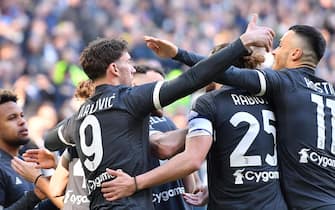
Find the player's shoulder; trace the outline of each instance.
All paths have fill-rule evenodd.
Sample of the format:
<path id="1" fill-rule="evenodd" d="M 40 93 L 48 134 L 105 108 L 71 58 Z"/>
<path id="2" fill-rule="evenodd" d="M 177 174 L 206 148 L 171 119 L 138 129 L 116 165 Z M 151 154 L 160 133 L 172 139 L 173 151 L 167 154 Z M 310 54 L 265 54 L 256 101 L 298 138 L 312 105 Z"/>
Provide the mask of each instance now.
<path id="1" fill-rule="evenodd" d="M 284 76 L 289 77 L 300 77 L 301 75 L 305 75 L 309 74 L 310 75 L 314 75 L 315 71 L 310 68 L 306 67 L 300 67 L 296 68 L 286 68 L 278 70 L 274 70 L 266 68 L 260 71 L 266 74 L 275 75 L 276 75 L 284 77 Z"/>
<path id="2" fill-rule="evenodd" d="M 152 83 L 148 83 L 144 84 L 131 87 L 128 87 L 127 91 L 130 92 L 146 91 L 144 92 L 148 91 L 153 90 L 155 86 L 156 86 L 158 82 L 150 82 Z"/>
<path id="3" fill-rule="evenodd" d="M 274 70 L 270 69 L 266 69 L 260 70 L 265 77 L 268 81 L 267 85 L 274 86 L 276 87 L 276 91 L 280 91 L 280 89 L 291 90 L 296 88 L 298 83 L 300 83 L 303 79 L 306 72 L 304 68 L 287 68 L 278 70 Z"/>
<path id="4" fill-rule="evenodd" d="M 211 103 L 214 102 L 213 95 L 211 91 L 210 93 L 206 93 L 198 97 L 192 105 L 192 109 L 195 110 L 200 108 L 209 107 L 210 107 Z"/>
<path id="5" fill-rule="evenodd" d="M 0 162 L 0 179 L 3 180 L 7 179 L 13 176 L 13 174 L 17 174 L 16 173 L 12 167 L 11 167 L 9 162 L 7 161 L 4 162 L 2 159 Z"/>
<path id="6" fill-rule="evenodd" d="M 92 96 L 84 103 L 90 103 L 90 102 L 99 100 L 100 98 L 104 98 L 112 96 L 116 96 L 121 94 L 126 93 L 132 90 L 132 87 L 130 87 L 126 85 L 108 85 L 104 84 L 106 85 L 101 85 L 97 87 L 96 86 L 96 90 L 93 96 Z"/>
<path id="7" fill-rule="evenodd" d="M 295 86 L 300 83 L 302 83 L 306 84 L 310 80 L 318 82 L 324 82 L 325 80 L 315 75 L 315 71 L 311 68 L 305 67 L 300 67 L 298 68 L 285 69 L 278 71 L 279 76 L 280 74 L 281 76 L 281 77 L 287 79 L 285 80 L 291 83 L 291 84 Z"/>
<path id="8" fill-rule="evenodd" d="M 11 156 L 7 153 L 0 149 L 0 164 L 4 164 L 10 161 L 11 160 Z"/>
<path id="9" fill-rule="evenodd" d="M 198 97 L 197 102 L 202 103 L 206 103 L 214 105 L 216 103 L 221 100 L 225 100 L 225 97 L 229 96 L 232 93 L 245 92 L 247 91 L 243 90 L 234 87 L 228 86 L 222 86 L 220 89 L 214 90 L 204 94 Z"/>
<path id="10" fill-rule="evenodd" d="M 208 113 L 206 114 L 214 113 L 216 108 L 216 102 L 217 102 L 216 98 L 220 92 L 221 91 L 215 90 L 204 94 L 200 96 L 196 99 L 195 103 L 192 104 L 192 110 L 198 113 L 204 113 L 202 114 Z"/>
<path id="11" fill-rule="evenodd" d="M 219 93 L 221 91 L 217 90 L 214 90 L 203 94 L 196 99 L 197 104 L 198 103 L 205 102 L 211 103 Z"/>

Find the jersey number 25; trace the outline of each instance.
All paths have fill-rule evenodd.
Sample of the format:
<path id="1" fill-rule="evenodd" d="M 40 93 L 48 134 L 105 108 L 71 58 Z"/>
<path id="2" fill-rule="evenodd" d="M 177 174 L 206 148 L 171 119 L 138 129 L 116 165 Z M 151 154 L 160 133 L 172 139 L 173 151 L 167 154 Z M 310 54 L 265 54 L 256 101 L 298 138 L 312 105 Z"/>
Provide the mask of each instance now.
<path id="1" fill-rule="evenodd" d="M 246 156 L 245 154 L 249 148 L 255 140 L 260 131 L 260 124 L 256 118 L 252 114 L 245 112 L 239 112 L 234 114 L 230 120 L 230 123 L 235 127 L 242 122 L 245 122 L 249 124 L 249 128 L 239 143 L 233 151 L 230 156 L 230 166 L 233 167 L 260 166 L 261 166 L 262 162 L 261 155 L 256 155 Z M 266 163 L 272 166 L 277 166 L 276 137 L 276 128 L 270 124 L 270 120 L 275 122 L 275 117 L 273 112 L 268 110 L 262 110 L 263 123 L 264 127 L 264 131 L 269 134 L 273 135 L 274 143 L 274 148 L 273 155 L 267 154 L 265 158 Z"/>

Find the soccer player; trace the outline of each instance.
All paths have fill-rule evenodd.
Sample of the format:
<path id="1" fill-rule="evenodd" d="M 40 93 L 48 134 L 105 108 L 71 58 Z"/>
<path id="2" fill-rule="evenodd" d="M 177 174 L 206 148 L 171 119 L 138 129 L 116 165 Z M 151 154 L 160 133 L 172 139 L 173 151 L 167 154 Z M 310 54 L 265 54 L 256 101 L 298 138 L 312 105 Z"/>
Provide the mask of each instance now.
<path id="1" fill-rule="evenodd" d="M 325 51 L 326 42 L 323 36 L 316 28 L 305 25 L 296 25 L 289 28 L 280 41 L 279 45 L 272 53 L 274 57 L 273 70 L 253 71 L 246 69 L 231 68 L 221 75 L 221 81 L 226 84 L 238 86 L 255 94 L 264 95 L 272 105 L 277 121 L 278 141 L 278 153 L 281 179 L 284 195 L 288 203 L 289 209 L 307 209 L 326 210 L 335 209 L 335 186 L 334 182 L 335 174 L 334 164 L 335 158 L 334 142 L 335 138 L 334 122 L 335 116 L 335 88 L 328 82 L 314 75 L 315 70 Z"/>
<path id="2" fill-rule="evenodd" d="M 178 130 L 174 123 L 168 117 L 162 116 L 150 116 L 150 123 L 149 130 L 150 142 L 153 148 L 154 153 L 158 153 L 158 156 L 164 159 L 169 158 L 184 148 L 185 137 L 188 129 L 180 129 Z M 152 188 L 154 209 L 159 210 L 186 210 L 191 208 L 184 200 L 182 196 L 186 190 L 182 179 L 179 179 Z M 136 72 L 134 75 L 133 83 L 135 86 L 157 81 L 161 81 L 164 80 L 165 74 L 161 68 L 144 65 L 135 65 Z M 157 167 L 162 164 L 165 162 L 160 160 L 156 157 L 152 157 L 152 167 Z M 168 136 L 170 141 L 159 141 L 163 138 Z M 169 131 L 173 131 L 177 130 L 171 137 Z M 188 178 L 193 180 L 193 175 L 189 175 Z M 193 185 L 187 188 L 193 188 Z M 161 149 L 154 149 L 156 148 L 163 148 Z"/>
<path id="3" fill-rule="evenodd" d="M 151 191 L 147 189 L 136 191 L 136 179 L 134 179 L 133 190 L 138 192 L 132 196 L 112 202 L 106 201 L 100 189 L 102 183 L 113 178 L 106 172 L 106 168 L 112 168 L 121 169 L 133 176 L 146 172 L 150 169 L 150 160 L 148 135 L 149 115 L 152 110 L 161 108 L 207 84 L 212 81 L 217 73 L 230 66 L 233 60 L 248 53 L 246 47 L 253 45 L 270 47 L 273 39 L 274 32 L 270 28 L 257 26 L 253 20 L 249 26 L 246 32 L 237 40 L 226 48 L 195 66 L 174 80 L 151 83 L 139 86 L 131 87 L 132 75 L 135 70 L 131 63 L 131 58 L 127 50 L 127 44 L 123 41 L 112 39 L 99 39 L 92 42 L 85 48 L 80 57 L 81 64 L 85 72 L 95 85 L 95 94 L 83 104 L 78 112 L 59 128 L 57 133 L 64 142 L 54 142 L 46 140 L 46 147 L 52 150 L 56 150 L 63 146 L 70 145 L 75 145 L 80 159 L 82 163 L 87 181 L 91 209 L 153 209 Z"/>
<path id="4" fill-rule="evenodd" d="M 278 154 L 280 158 L 281 178 L 283 189 L 290 208 L 295 209 L 311 209 L 326 210 L 335 209 L 335 170 L 334 166 L 335 158 L 335 88 L 328 82 L 315 76 L 315 68 L 325 52 L 326 42 L 323 36 L 316 28 L 305 25 L 296 25 L 289 28 L 288 32 L 281 38 L 279 45 L 272 53 L 274 57 L 274 62 L 272 69 L 277 71 L 268 70 L 257 72 L 239 70 L 228 72 L 223 78 L 231 84 L 242 86 L 248 90 L 266 96 L 273 105 L 278 124 Z M 237 74 L 240 76 L 240 81 L 233 77 Z"/>
<path id="5" fill-rule="evenodd" d="M 16 172 L 11 165 L 12 158 L 17 158 L 20 147 L 28 143 L 29 141 L 27 124 L 22 109 L 18 106 L 16 94 L 10 90 L 0 89 L 0 163 L 0 209 L 23 210 L 31 210 L 45 198 L 45 194 L 43 193 L 31 183 L 27 181 Z M 49 205 L 48 203 L 44 203 L 40 206 L 36 207 L 36 209 L 43 209 L 42 206 Z M 38 174 L 33 179 L 38 182 Z"/>
<path id="6" fill-rule="evenodd" d="M 185 145 L 185 151 L 177 155 L 161 167 L 136 177 L 139 189 L 143 187 L 150 187 L 154 184 L 177 178 L 187 172 L 197 169 L 207 156 L 209 201 L 208 202 L 208 209 L 275 209 L 279 210 L 287 209 L 280 187 L 277 161 L 275 117 L 267 100 L 261 97 L 253 96 L 246 91 L 241 89 L 224 86 L 223 88 L 206 94 L 198 98 L 190 113 L 189 128 Z M 265 58 L 258 54 L 254 54 L 235 61 L 233 65 L 244 68 L 256 68 Z M 118 185 L 117 179 L 103 184 L 102 190 L 107 198 L 114 200 L 115 193 L 128 193 L 119 191 L 128 187 Z M 132 179 L 119 172 L 110 171 L 112 175 L 122 176 L 128 180 L 128 186 L 132 185 Z M 185 57 L 191 66 L 197 62 L 196 55 L 189 55 Z M 154 41 L 158 48 L 163 47 L 158 40 Z M 214 53 L 219 49 L 226 45 L 222 45 L 215 49 Z M 121 184 L 126 182 L 120 179 Z M 127 192 L 131 192 L 129 186 Z M 185 61 L 181 56 L 180 60 Z M 115 192 L 110 191 L 115 188 Z"/>
<path id="7" fill-rule="evenodd" d="M 306 25 L 293 25 L 284 35 L 281 39 L 279 45 L 272 53 L 274 57 L 273 70 L 255 71 L 244 70 L 233 68 L 223 74 L 222 81 L 227 84 L 236 85 L 248 90 L 252 93 L 265 96 L 273 106 L 278 126 L 278 153 L 281 172 L 281 184 L 290 209 L 309 209 L 326 210 L 335 209 L 335 170 L 334 166 L 335 158 L 335 89 L 332 84 L 314 75 L 315 69 L 325 52 L 326 42 L 322 34 L 316 28 Z"/>

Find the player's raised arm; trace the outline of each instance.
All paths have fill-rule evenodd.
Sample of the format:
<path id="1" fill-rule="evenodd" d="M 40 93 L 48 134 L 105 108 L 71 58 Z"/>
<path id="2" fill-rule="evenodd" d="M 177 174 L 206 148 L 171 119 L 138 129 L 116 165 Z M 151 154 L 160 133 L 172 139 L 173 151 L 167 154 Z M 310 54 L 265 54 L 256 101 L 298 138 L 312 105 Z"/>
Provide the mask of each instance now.
<path id="1" fill-rule="evenodd" d="M 246 49 L 252 46 L 264 47 L 267 49 L 271 49 L 274 33 L 271 28 L 262 26 L 257 26 L 255 22 L 257 18 L 253 18 L 248 27 L 246 32 L 241 35 L 239 39 L 229 45 L 218 52 L 198 63 L 183 74 L 175 79 L 167 82 L 162 83 L 161 88 L 159 85 L 155 92 L 159 93 L 153 100 L 155 104 L 155 108 L 159 109 L 173 102 L 182 96 L 190 94 L 196 90 L 205 86 L 215 79 L 218 73 L 226 71 L 233 63 L 237 59 L 251 52 Z"/>
<path id="2" fill-rule="evenodd" d="M 150 36 L 145 36 L 144 39 L 147 45 L 147 47 L 154 51 L 156 54 L 158 56 L 162 58 L 172 58 L 176 56 L 178 51 L 178 47 L 176 45 L 169 41 L 157 38 Z"/>
<path id="3" fill-rule="evenodd" d="M 273 39 L 275 35 L 274 31 L 271 28 L 263 26 L 259 26 L 256 24 L 257 22 L 258 17 L 255 13 L 252 17 L 251 21 L 249 23 L 245 33 L 240 36 L 240 38 L 244 46 L 248 47 L 252 46 L 259 47 L 264 47 L 268 53 L 269 52 L 270 52 L 272 48 Z"/>
<path id="4" fill-rule="evenodd" d="M 135 177 L 131 177 L 121 171 L 110 170 L 106 171 L 117 178 L 111 181 L 104 182 L 101 190 L 107 200 L 112 201 L 133 194 L 135 191 L 145 189 L 166 182 L 180 178 L 199 169 L 208 152 L 212 142 L 210 134 L 209 136 L 191 137 L 186 142 L 184 152 L 178 154 L 161 166 L 154 169 L 148 172 Z M 255 45 L 256 46 L 270 47 L 274 34 L 271 28 L 261 27 L 254 25 L 255 19 L 253 19 L 252 24 L 244 34 L 237 40 L 223 49 L 197 64 L 181 76 L 174 80 L 163 83 L 159 96 L 159 102 L 164 105 L 174 100 L 175 95 L 178 95 L 180 90 L 193 90 L 192 87 L 200 86 L 210 81 L 221 71 L 224 71 L 230 67 L 235 59 L 239 58 L 247 53 L 246 47 Z M 181 88 L 178 91 L 176 87 Z"/>

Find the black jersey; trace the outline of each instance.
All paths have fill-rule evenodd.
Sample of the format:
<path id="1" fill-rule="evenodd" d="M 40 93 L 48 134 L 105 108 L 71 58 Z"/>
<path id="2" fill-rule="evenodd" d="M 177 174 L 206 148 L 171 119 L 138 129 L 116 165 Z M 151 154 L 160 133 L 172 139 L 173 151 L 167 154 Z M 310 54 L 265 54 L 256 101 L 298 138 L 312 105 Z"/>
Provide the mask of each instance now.
<path id="1" fill-rule="evenodd" d="M 154 209 L 159 210 L 189 210 L 192 208 L 187 204 L 186 204 L 182 196 L 183 193 L 185 193 L 185 188 L 183 184 L 182 180 L 176 180 L 152 188 Z M 159 132 L 165 132 L 177 129 L 174 123 L 168 118 L 163 116 L 164 117 L 150 116 L 150 132 L 154 133 L 158 131 Z M 153 168 L 157 167 L 161 165 L 165 162 L 153 157 Z"/>
<path id="2" fill-rule="evenodd" d="M 18 174 L 16 172 L 11 166 L 11 162 L 12 158 L 9 154 L 0 149 L 0 206 L 2 206 L 5 208 L 9 206 L 18 200 L 23 196 L 25 192 L 30 191 L 34 189 L 34 185 L 31 183 L 27 181 Z"/>
<path id="3" fill-rule="evenodd" d="M 152 100 L 141 100 L 144 98 L 152 98 L 152 90 L 155 86 L 155 83 L 131 88 L 124 86 L 110 86 L 106 85 L 98 86 L 94 95 L 86 102 L 81 107 L 78 113 L 64 124 L 62 131 L 65 140 L 76 144 L 76 148 L 84 169 L 89 195 L 91 201 L 90 208 L 95 209 L 103 208 L 104 206 L 115 209 L 153 209 L 150 189 L 142 190 L 129 197 L 112 202 L 109 202 L 104 199 L 100 190 L 101 183 L 114 178 L 105 172 L 106 168 L 121 169 L 131 176 L 135 176 L 148 171 L 151 167 L 148 136 L 149 114 L 154 107 Z"/>
<path id="4" fill-rule="evenodd" d="M 243 87 L 256 93 L 265 94 L 273 105 L 278 124 L 278 152 L 281 170 L 281 179 L 283 187 L 289 206 L 293 209 L 312 209 L 329 205 L 335 205 L 335 123 L 335 94 L 334 87 L 329 83 L 319 78 L 314 75 L 314 70 L 309 68 L 285 69 L 280 71 L 266 70 L 261 73 L 253 70 L 244 70 L 232 68 L 223 75 L 225 82 Z"/>
<path id="5" fill-rule="evenodd" d="M 144 173 L 150 169 L 150 160 L 148 135 L 149 133 L 149 115 L 152 110 L 161 108 L 186 95 L 210 83 L 219 71 L 228 68 L 234 59 L 241 57 L 247 53 L 240 39 L 238 39 L 226 48 L 190 69 L 174 80 L 147 84 L 131 88 L 123 85 L 116 86 L 108 85 L 97 86 L 94 95 L 83 104 L 78 112 L 60 127 L 50 133 L 45 138 L 47 149 L 57 150 L 63 146 L 53 140 L 56 132 L 63 143 L 69 144 L 75 144 L 77 149 L 78 154 L 83 166 L 88 187 L 91 209 L 100 209 L 104 208 L 113 209 L 143 209 L 148 210 L 153 208 L 152 201 L 152 195 L 150 190 L 142 190 L 129 197 L 111 202 L 107 202 L 100 191 L 101 183 L 113 178 L 106 172 L 106 168 L 121 169 L 131 176 L 135 176 Z"/>
<path id="6" fill-rule="evenodd" d="M 252 96 L 245 91 L 239 89 L 227 87 L 224 87 L 219 90 L 208 93 L 198 98 L 190 113 L 189 132 L 197 132 L 202 129 L 207 132 L 212 133 L 209 128 L 213 128 L 213 143 L 207 157 L 208 182 L 209 196 L 208 209 L 225 209 L 230 210 L 241 209 L 262 209 L 283 210 L 287 208 L 282 195 L 279 182 L 279 175 L 277 162 L 275 117 L 269 105 L 268 101 L 263 98 Z M 208 124 L 209 123 L 213 126 L 202 126 Z"/>

